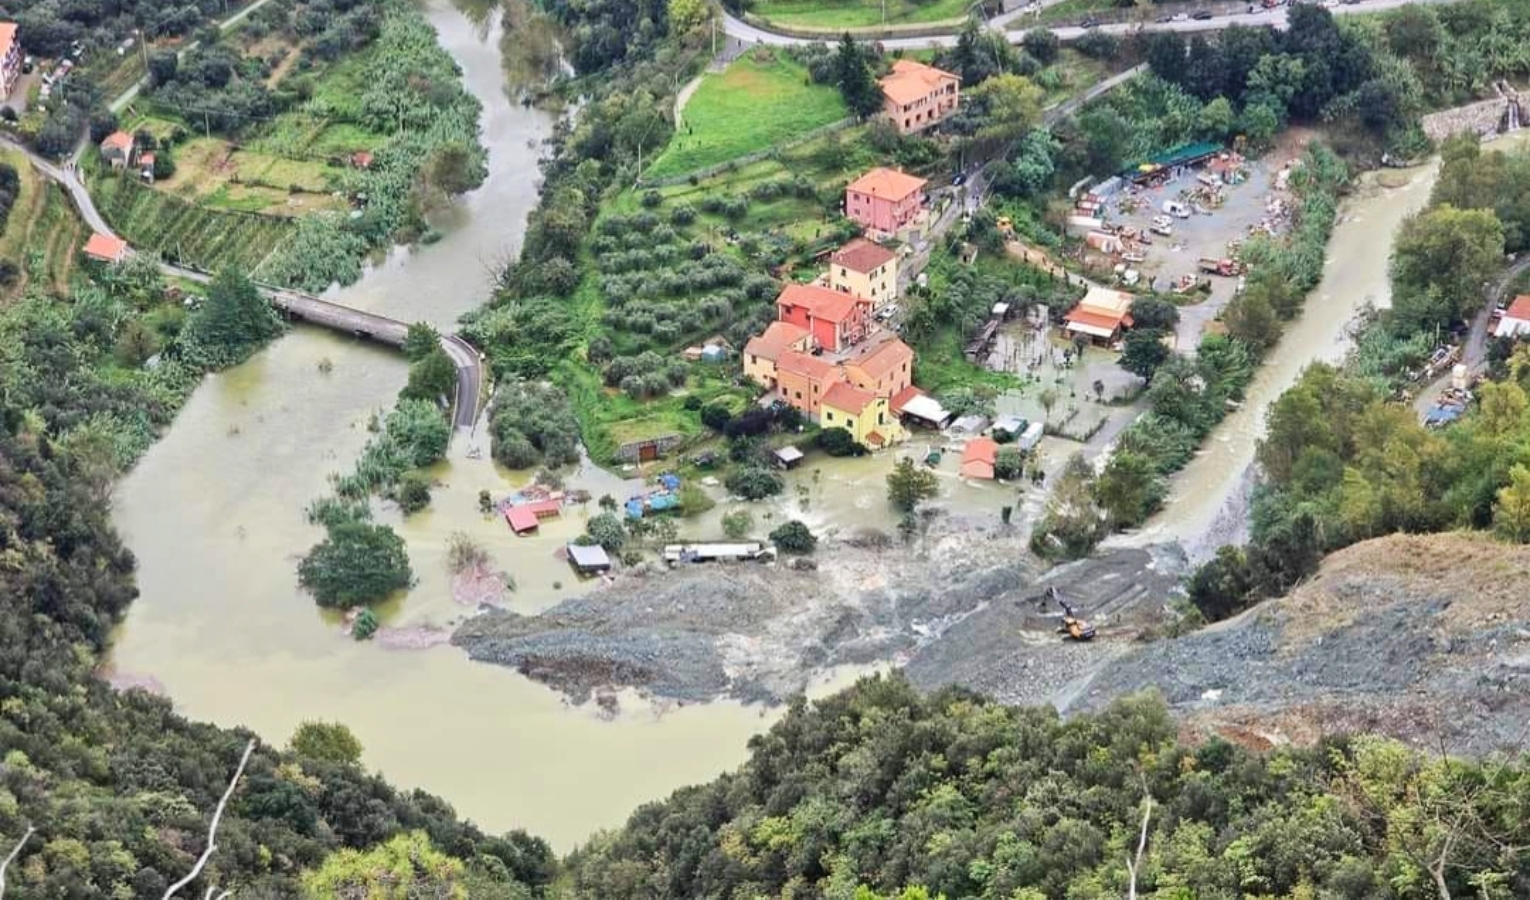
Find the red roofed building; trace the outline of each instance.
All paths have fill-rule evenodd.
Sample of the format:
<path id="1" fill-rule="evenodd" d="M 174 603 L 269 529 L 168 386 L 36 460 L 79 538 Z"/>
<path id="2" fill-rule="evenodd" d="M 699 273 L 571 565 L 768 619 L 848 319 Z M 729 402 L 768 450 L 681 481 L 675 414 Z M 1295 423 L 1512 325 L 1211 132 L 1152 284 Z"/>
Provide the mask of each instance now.
<path id="1" fill-rule="evenodd" d="M 102 156 L 114 169 L 125 169 L 132 161 L 135 145 L 133 136 L 125 131 L 116 131 L 101 141 L 100 148 Z"/>
<path id="2" fill-rule="evenodd" d="M 804 328 L 791 322 L 777 321 L 771 323 L 763 333 L 750 339 L 744 348 L 743 365 L 745 375 L 765 387 L 774 388 L 777 383 L 777 363 L 782 353 L 789 350 L 804 352 L 810 350 L 811 334 Z"/>
<path id="3" fill-rule="evenodd" d="M 911 134 L 930 128 L 956 112 L 959 104 L 960 76 L 910 59 L 899 59 L 893 65 L 892 72 L 878 82 L 884 98 L 883 113 L 902 134 Z"/>
<path id="4" fill-rule="evenodd" d="M 864 338 L 869 328 L 871 304 L 869 300 L 815 285 L 793 285 L 788 286 L 777 299 L 778 319 L 807 330 L 817 345 L 832 352 L 839 352 Z"/>
<path id="5" fill-rule="evenodd" d="M 873 231 L 891 234 L 913 223 L 924 209 L 924 191 L 927 181 L 890 168 L 875 168 L 846 187 L 845 212 L 848 218 Z"/>
<path id="6" fill-rule="evenodd" d="M 844 367 L 850 382 L 858 388 L 892 398 L 912 385 L 912 370 L 914 354 L 911 348 L 901 340 L 895 338 L 882 343 L 856 359 L 846 361 Z"/>
<path id="7" fill-rule="evenodd" d="M 126 258 L 128 251 L 128 246 L 126 242 L 119 238 L 98 233 L 93 233 L 82 250 L 86 256 L 99 261 L 110 263 L 120 263 Z"/>
<path id="8" fill-rule="evenodd" d="M 23 55 L 18 35 L 18 25 L 13 22 L 0 23 L 0 101 L 9 98 L 15 89 L 23 65 Z"/>
<path id="9" fill-rule="evenodd" d="M 898 297 L 897 253 L 863 238 L 855 238 L 829 257 L 829 278 L 831 287 L 839 291 L 870 299 L 876 308 Z"/>
<path id="10" fill-rule="evenodd" d="M 856 442 L 872 448 L 879 448 L 904 438 L 901 424 L 889 413 L 887 397 L 862 390 L 842 381 L 830 386 L 822 398 L 820 423 L 823 428 L 844 428 Z"/>
<path id="11" fill-rule="evenodd" d="M 1509 306 L 1495 328 L 1495 337 L 1518 337 L 1524 335 L 1530 335 L 1530 295 L 1519 295 Z"/>
<path id="12" fill-rule="evenodd" d="M 832 385 L 844 381 L 844 376 L 839 368 L 817 357 L 793 350 L 783 351 L 777 362 L 778 390 L 785 401 L 814 420 L 818 417 L 823 396 Z"/>
<path id="13" fill-rule="evenodd" d="M 1129 294 L 1101 287 L 1091 287 L 1085 296 L 1064 318 L 1066 331 L 1073 334 L 1083 334 L 1098 343 L 1110 344 L 1120 339 L 1122 330 L 1132 326 L 1130 311 L 1133 297 Z"/>
<path id="14" fill-rule="evenodd" d="M 964 478 L 991 480 L 995 477 L 995 469 L 998 447 L 998 443 L 990 438 L 974 438 L 967 443 L 964 449 L 960 466 L 960 474 Z"/>

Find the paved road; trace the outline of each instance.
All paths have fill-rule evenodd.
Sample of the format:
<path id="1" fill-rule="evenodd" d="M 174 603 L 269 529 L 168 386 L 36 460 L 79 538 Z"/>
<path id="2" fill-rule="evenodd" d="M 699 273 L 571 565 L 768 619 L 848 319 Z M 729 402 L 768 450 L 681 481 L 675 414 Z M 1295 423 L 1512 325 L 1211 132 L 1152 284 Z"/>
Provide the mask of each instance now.
<path id="1" fill-rule="evenodd" d="M 402 346 L 408 324 L 294 291 L 262 286 L 261 291 L 275 307 L 306 321 L 346 333 L 365 336 L 394 346 Z M 456 365 L 458 380 L 453 424 L 460 430 L 472 430 L 476 421 L 484 378 L 481 353 L 455 333 L 442 336 L 442 347 Z M 39 172 L 68 191 L 79 214 L 94 231 L 111 236 L 117 236 L 96 207 L 73 162 L 56 165 L 0 133 L 0 143 L 24 153 Z M 204 283 L 212 279 L 205 273 L 161 262 L 159 268 L 168 275 Z"/>
<path id="2" fill-rule="evenodd" d="M 266 6 L 272 0 L 255 0 L 255 1 L 217 24 L 221 32 L 234 27 L 260 8 Z M 119 112 L 136 98 L 148 81 L 147 76 L 132 85 L 108 105 L 113 113 Z M 183 59 L 185 54 L 201 45 L 199 41 L 192 41 L 179 51 L 177 57 Z M 76 148 L 75 159 L 79 157 L 82 148 Z"/>
<path id="3" fill-rule="evenodd" d="M 1288 11 L 1283 7 L 1276 10 L 1223 16 L 1201 21 L 1196 20 L 1140 24 L 1110 24 L 1099 26 L 1101 32 L 1120 35 L 1141 31 L 1157 31 L 1198 32 L 1220 30 L 1235 24 L 1286 28 Z M 723 16 L 725 30 L 729 35 L 749 42 L 780 46 L 819 43 L 827 38 L 800 38 L 774 32 L 751 25 L 724 11 Z M 953 34 L 932 36 L 888 38 L 876 42 L 888 50 L 912 50 L 955 46 L 959 36 Z M 1372 13 L 1414 4 L 1449 3 L 1456 0 L 1364 0 L 1358 3 L 1331 8 L 1335 16 Z M 1086 29 L 1074 26 L 1049 28 L 1064 41 L 1076 40 L 1086 33 Z M 1017 11 L 994 19 L 992 23 L 1001 29 L 1021 17 Z M 1019 43 L 1028 28 L 1003 30 L 1010 43 Z"/>

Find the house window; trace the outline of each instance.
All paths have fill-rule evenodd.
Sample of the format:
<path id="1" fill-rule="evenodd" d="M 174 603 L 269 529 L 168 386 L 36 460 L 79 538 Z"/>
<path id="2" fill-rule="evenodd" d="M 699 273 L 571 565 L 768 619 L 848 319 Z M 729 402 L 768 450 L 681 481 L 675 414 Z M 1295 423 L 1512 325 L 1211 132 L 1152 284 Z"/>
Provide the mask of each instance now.
<path id="1" fill-rule="evenodd" d="M 846 268 L 842 267 L 840 274 L 841 278 L 845 278 L 848 276 L 848 272 Z"/>
<path id="2" fill-rule="evenodd" d="M 795 397 L 798 401 L 802 399 L 802 394 L 799 390 L 793 393 L 795 393 Z"/>
<path id="3" fill-rule="evenodd" d="M 834 422 L 834 416 L 832 411 L 826 410 L 824 414 L 826 422 Z"/>
<path id="4" fill-rule="evenodd" d="M 855 420 L 853 419 L 847 419 L 845 427 L 853 433 L 856 427 Z"/>

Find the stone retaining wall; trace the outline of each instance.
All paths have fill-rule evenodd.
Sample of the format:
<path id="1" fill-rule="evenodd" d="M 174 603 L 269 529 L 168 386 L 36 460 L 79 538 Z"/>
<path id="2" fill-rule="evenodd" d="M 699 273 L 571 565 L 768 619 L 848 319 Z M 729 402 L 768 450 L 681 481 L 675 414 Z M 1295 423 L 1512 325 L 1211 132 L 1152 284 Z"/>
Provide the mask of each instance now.
<path id="1" fill-rule="evenodd" d="M 1506 116 L 1509 100 L 1505 98 L 1493 98 L 1464 106 L 1426 115 L 1421 119 L 1421 126 L 1425 134 L 1432 140 L 1438 142 L 1460 133 L 1488 134 L 1498 132 Z"/>

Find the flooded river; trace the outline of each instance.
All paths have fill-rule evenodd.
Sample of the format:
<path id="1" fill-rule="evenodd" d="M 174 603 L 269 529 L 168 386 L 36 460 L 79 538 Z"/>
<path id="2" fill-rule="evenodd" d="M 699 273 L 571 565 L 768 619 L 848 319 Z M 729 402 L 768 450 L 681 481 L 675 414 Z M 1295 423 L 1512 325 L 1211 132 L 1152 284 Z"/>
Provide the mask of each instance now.
<path id="1" fill-rule="evenodd" d="M 348 469 L 367 438 L 366 423 L 372 411 L 389 407 L 407 375 L 398 354 L 301 326 L 244 365 L 206 380 L 164 438 L 117 490 L 114 520 L 138 559 L 141 594 L 116 638 L 111 665 L 120 674 L 154 680 L 187 716 L 253 728 L 270 742 L 282 744 L 301 720 L 319 718 L 345 721 L 366 745 L 365 761 L 404 788 L 418 786 L 446 797 L 464 815 L 493 831 L 525 826 L 566 850 L 598 827 L 619 824 L 635 806 L 683 784 L 705 780 L 743 761 L 747 737 L 769 724 L 771 715 L 730 703 L 663 711 L 626 697 L 622 714 L 610 723 L 506 669 L 472 663 L 455 647 L 402 652 L 350 641 L 296 584 L 295 562 L 321 535 L 302 518 L 305 505 L 326 493 L 328 474 Z M 396 252 L 337 300 L 408 321 L 425 319 L 444 327 L 487 298 L 490 266 L 517 245 L 537 189 L 537 144 L 549 131 L 548 117 L 505 100 L 496 23 L 474 25 L 442 0 L 430 0 L 428 13 L 485 109 L 483 125 L 490 152 L 490 178 L 441 224 L 446 237 L 426 249 Z M 401 525 L 420 582 L 405 601 L 384 612 L 387 624 L 447 624 L 467 611 L 452 602 L 442 561 L 444 539 L 453 531 L 469 531 L 491 550 L 495 565 L 519 577 L 513 608 L 532 611 L 576 590 L 568 570 L 551 557 L 558 544 L 581 528 L 577 515 L 546 525 L 538 538 L 514 540 L 502 520 L 480 516 L 478 490 L 506 493 L 514 482 L 485 459 L 469 459 L 471 447 L 488 448 L 481 431 L 471 440 L 455 440 L 431 509 Z M 597 470 L 579 479 L 596 494 L 621 490 L 618 480 Z"/>
<path id="2" fill-rule="evenodd" d="M 1173 479 L 1168 506 L 1137 533 L 1112 541 L 1131 545 L 1178 540 L 1194 560 L 1209 557 L 1220 544 L 1246 540 L 1248 494 L 1252 484 L 1251 468 L 1269 404 L 1294 383 L 1304 368 L 1314 361 L 1340 361 L 1350 347 L 1345 327 L 1368 301 L 1382 308 L 1389 304 L 1388 266 L 1394 234 L 1406 218 L 1426 205 L 1439 171 L 1437 159 L 1419 168 L 1368 173 L 1340 210 L 1341 218 L 1330 239 L 1324 276 L 1297 319 L 1291 323 L 1250 384 L 1245 404 L 1219 424 L 1195 459 Z M 1530 135 L 1522 131 L 1491 143 L 1487 149 L 1508 149 L 1530 143 Z M 1407 183 L 1385 188 L 1380 181 L 1396 184 L 1404 177 Z"/>

